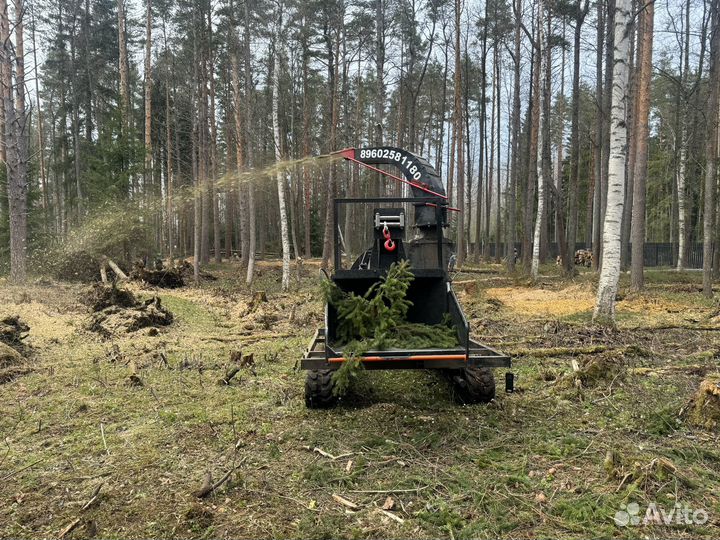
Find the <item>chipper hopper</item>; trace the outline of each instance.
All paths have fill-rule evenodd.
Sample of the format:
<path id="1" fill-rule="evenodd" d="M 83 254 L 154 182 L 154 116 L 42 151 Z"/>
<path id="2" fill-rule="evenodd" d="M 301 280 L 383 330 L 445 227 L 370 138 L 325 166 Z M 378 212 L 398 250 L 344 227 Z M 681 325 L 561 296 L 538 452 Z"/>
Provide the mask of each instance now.
<path id="1" fill-rule="evenodd" d="M 489 402 L 495 395 L 495 380 L 493 368 L 510 367 L 510 358 L 475 340 L 470 334 L 470 327 L 452 287 L 450 274 L 454 259 L 453 245 L 443 234 L 448 222 L 448 212 L 458 210 L 449 207 L 445 190 L 440 178 L 428 161 L 402 149 L 387 147 L 342 150 L 339 154 L 344 158 L 409 186 L 413 197 L 349 198 L 334 200 L 334 273 L 330 279 L 343 292 L 362 296 L 386 274 L 391 265 L 407 259 L 413 278 L 405 296 L 410 303 L 406 316 L 408 322 L 429 325 L 448 324 L 457 335 L 457 346 L 441 346 L 417 349 L 396 346 L 364 351 L 356 361 L 360 361 L 365 369 L 425 369 L 442 370 L 451 382 L 456 398 L 463 403 Z M 329 302 L 326 306 L 324 327 L 317 330 L 301 363 L 301 369 L 309 370 L 305 386 L 305 400 L 308 407 L 328 407 L 337 403 L 333 373 L 349 360 L 338 334 L 339 321 L 337 308 Z M 343 250 L 339 214 L 347 205 L 379 205 L 372 210 L 372 244 L 351 263 L 343 267 Z M 412 237 L 405 230 L 408 224 L 406 212 L 410 207 L 414 210 Z M 374 165 L 392 165 L 401 171 L 402 177 L 391 174 Z M 513 379 L 511 372 L 505 375 L 506 391 L 512 391 Z"/>

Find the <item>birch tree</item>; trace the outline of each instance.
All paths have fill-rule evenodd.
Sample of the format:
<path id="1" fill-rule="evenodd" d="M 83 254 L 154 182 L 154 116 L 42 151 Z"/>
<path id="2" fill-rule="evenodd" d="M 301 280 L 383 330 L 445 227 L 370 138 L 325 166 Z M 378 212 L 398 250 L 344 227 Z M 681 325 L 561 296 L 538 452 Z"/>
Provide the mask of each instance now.
<path id="1" fill-rule="evenodd" d="M 678 252 L 676 268 L 679 272 L 684 269 L 687 249 L 687 230 L 686 183 L 686 178 L 688 155 L 688 115 L 687 98 L 684 94 L 687 90 L 689 71 L 690 25 L 690 2 L 688 0 L 684 16 L 683 54 L 680 58 L 681 86 L 678 102 L 678 112 L 680 127 L 678 164 L 676 178 L 678 224 Z"/>
<path id="2" fill-rule="evenodd" d="M 245 96 L 245 139 L 247 143 L 247 150 L 245 156 L 245 162 L 247 166 L 251 166 L 251 138 L 252 130 L 250 126 L 253 112 L 251 95 L 253 87 L 251 69 L 251 57 L 250 26 L 251 22 L 249 2 L 245 1 L 244 6 L 244 54 Z M 247 245 L 247 261 L 246 284 L 251 286 L 254 276 L 256 241 L 256 222 L 255 189 L 251 179 L 247 185 L 247 234 L 248 238 Z"/>
<path id="3" fill-rule="evenodd" d="M 537 128 L 537 161 L 536 159 L 538 201 L 533 240 L 531 271 L 532 280 L 537 280 L 539 276 L 539 268 L 542 222 L 545 205 L 545 187 L 546 183 L 544 161 L 544 145 L 545 131 L 544 126 L 548 121 L 547 112 L 543 106 L 542 114 L 538 114 L 539 124 Z M 538 73 L 543 73 L 549 55 L 550 43 L 543 43 L 543 19 L 544 7 L 541 1 L 538 8 L 537 26 L 538 24 L 537 51 L 539 61 L 537 67 Z M 550 90 L 545 79 L 542 91 L 545 96 Z M 539 104 L 540 96 L 535 97 Z M 542 50 L 544 44 L 546 49 Z"/>
<path id="4" fill-rule="evenodd" d="M 274 46 L 275 50 L 273 73 L 273 98 L 272 115 L 275 158 L 278 163 L 282 161 L 282 144 L 279 117 L 280 85 L 280 69 L 282 45 L 283 15 L 283 7 L 282 2 L 278 2 L 277 8 L 278 12 Z M 284 168 L 278 167 L 276 173 L 281 231 L 282 255 L 282 290 L 288 291 L 290 282 L 290 251 L 287 214 L 285 198 L 285 173 Z"/>
<path id="5" fill-rule="evenodd" d="M 632 23 L 631 0 L 616 0 L 614 16 L 614 56 L 611 95 L 610 124 L 610 146 L 608 172 L 608 189 L 603 227 L 602 254 L 603 259 L 598 287 L 596 305 L 593 318 L 597 322 L 614 324 L 615 312 L 615 304 L 621 268 L 621 228 L 625 197 L 627 137 L 626 116 L 628 104 L 628 67 L 630 47 L 630 28 Z"/>

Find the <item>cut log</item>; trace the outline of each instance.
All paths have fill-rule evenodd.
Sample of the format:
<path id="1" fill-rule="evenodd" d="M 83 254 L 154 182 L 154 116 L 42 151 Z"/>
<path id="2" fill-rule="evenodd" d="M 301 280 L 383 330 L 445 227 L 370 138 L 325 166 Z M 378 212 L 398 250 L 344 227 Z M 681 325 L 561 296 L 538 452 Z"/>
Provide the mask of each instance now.
<path id="1" fill-rule="evenodd" d="M 128 280 L 128 276 L 123 272 L 115 262 L 105 256 L 104 260 L 110 268 L 116 275 L 119 279 L 124 280 Z"/>

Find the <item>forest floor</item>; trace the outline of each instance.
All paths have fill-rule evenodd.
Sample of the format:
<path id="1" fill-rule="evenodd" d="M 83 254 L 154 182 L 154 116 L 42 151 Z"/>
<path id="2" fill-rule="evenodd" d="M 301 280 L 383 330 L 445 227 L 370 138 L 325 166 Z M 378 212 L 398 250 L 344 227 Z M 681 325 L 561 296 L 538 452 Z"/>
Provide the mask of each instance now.
<path id="1" fill-rule="evenodd" d="M 0 386 L 0 537 L 240 538 L 453 538 L 720 537 L 720 451 L 718 427 L 694 428 L 683 413 L 702 380 L 719 372 L 720 324 L 717 304 L 699 294 L 701 273 L 648 270 L 646 292 L 630 293 L 624 274 L 615 331 L 591 325 L 595 275 L 585 271 L 573 280 L 562 279 L 554 266 L 544 267 L 542 280 L 534 286 L 491 265 L 457 276 L 459 295 L 476 338 L 514 356 L 517 392 L 503 394 L 503 372 L 497 369 L 498 397 L 489 405 L 457 406 L 445 381 L 429 372 L 364 372 L 339 407 L 331 410 L 307 410 L 303 401 L 304 374 L 295 367 L 323 315 L 315 262 L 309 261 L 291 293 L 280 293 L 278 263 L 261 263 L 254 291 L 265 290 L 269 301 L 251 309 L 251 296 L 233 263 L 208 268 L 220 279 L 170 291 L 130 286 L 141 299 L 158 295 L 174 316 L 173 324 L 156 331 L 140 330 L 108 339 L 86 329 L 90 314 L 78 300 L 85 286 L 42 281 L 20 288 L 0 282 L 0 315 L 17 314 L 31 327 L 26 341 L 27 371 Z M 667 514 L 679 505 L 669 525 L 655 523 L 618 525 L 614 517 L 644 517 L 650 503 Z M 234 351 L 253 355 L 254 365 L 243 368 L 229 384 L 219 384 Z M 229 480 L 205 499 L 195 496 L 209 471 L 216 482 L 230 472 Z M 697 523 L 677 523 L 683 508 L 696 513 Z"/>

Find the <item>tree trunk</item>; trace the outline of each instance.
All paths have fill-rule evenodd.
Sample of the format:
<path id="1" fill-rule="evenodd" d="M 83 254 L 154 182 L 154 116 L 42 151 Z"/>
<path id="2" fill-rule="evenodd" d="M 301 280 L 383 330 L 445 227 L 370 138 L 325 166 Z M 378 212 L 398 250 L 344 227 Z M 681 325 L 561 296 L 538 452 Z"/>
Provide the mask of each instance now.
<path id="1" fill-rule="evenodd" d="M 546 131 L 545 127 L 549 121 L 547 102 L 549 102 L 549 78 L 545 77 L 542 90 L 543 105 L 542 116 L 538 110 L 537 142 L 537 155 L 536 159 L 537 179 L 538 201 L 533 240 L 533 248 L 531 270 L 531 278 L 536 281 L 539 275 L 540 250 L 542 227 L 545 203 L 545 189 L 547 180 L 545 176 L 546 169 L 545 164 L 545 143 Z M 544 13 L 543 1 L 538 6 L 537 24 L 538 30 L 535 53 L 538 57 L 537 72 L 542 73 L 549 59 L 550 49 L 550 43 L 544 43 L 543 17 Z M 539 107 L 540 96 L 536 96 L 534 103 Z"/>
<path id="2" fill-rule="evenodd" d="M 531 254 L 531 238 L 530 233 L 532 226 L 532 218 L 534 213 L 536 180 L 538 161 L 538 134 L 540 118 L 540 75 L 541 53 L 537 47 L 533 47 L 532 76 L 532 93 L 530 109 L 529 147 L 528 158 L 526 198 L 525 203 L 523 253 L 522 252 L 523 268 L 526 273 L 531 273 L 531 264 L 535 249 L 533 245 Z"/>
<path id="3" fill-rule="evenodd" d="M 592 244 L 592 269 L 598 271 L 599 267 L 601 246 L 602 212 L 601 207 L 602 199 L 601 195 L 602 187 L 602 169 L 603 155 L 602 148 L 604 137 L 604 117 L 607 112 L 605 108 L 605 100 L 603 94 L 603 45 L 605 41 L 605 14 L 602 1 L 597 1 L 597 16 L 598 20 L 597 27 L 596 54 L 596 99 L 597 110 L 593 160 L 594 164 L 593 171 L 594 180 L 593 199 Z"/>
<path id="4" fill-rule="evenodd" d="M 495 261 L 499 264 L 501 260 L 500 247 L 501 234 L 502 214 L 501 179 L 501 109 L 501 98 L 500 94 L 501 84 L 499 49 L 500 44 L 498 43 L 495 48 L 495 77 L 497 89 L 497 101 L 496 110 L 498 111 L 497 118 L 497 147 L 496 151 L 497 165 L 496 197 L 497 205 L 495 240 Z"/>
<path id="5" fill-rule="evenodd" d="M 144 88 L 144 149 L 145 153 L 144 158 L 144 186 L 145 196 L 149 197 L 151 190 L 153 164 L 152 163 L 153 152 L 152 145 L 152 0 L 146 0 L 146 37 L 144 67 L 144 75 L 145 79 Z"/>
<path id="6" fill-rule="evenodd" d="M 341 30 L 339 25 L 332 29 L 326 30 L 325 38 L 328 58 L 328 78 L 330 94 L 330 107 L 329 138 L 328 145 L 331 152 L 336 146 L 336 140 L 338 116 L 338 81 L 340 34 Z M 336 194 L 336 164 L 332 163 L 329 168 L 327 190 L 324 236 L 322 261 L 321 265 L 323 269 L 329 268 L 334 253 L 333 214 L 334 201 Z M 332 32 L 336 32 L 334 45 Z"/>
<path id="7" fill-rule="evenodd" d="M 252 107 L 253 99 L 252 93 L 253 87 L 251 69 L 251 57 L 250 28 L 251 24 L 249 6 L 249 2 L 244 2 L 244 51 L 245 91 L 245 140 L 247 145 L 244 163 L 248 166 L 252 165 L 251 152 L 252 145 L 251 140 Z M 248 240 L 247 251 L 247 265 L 246 282 L 248 286 L 252 284 L 254 274 L 256 243 L 256 222 L 255 191 L 252 179 L 247 182 L 247 236 Z"/>
<path id="8" fill-rule="evenodd" d="M 247 213 L 247 198 L 245 195 L 247 192 L 245 182 L 241 174 L 245 163 L 243 151 L 244 127 L 242 123 L 242 97 L 240 89 L 239 72 L 239 65 L 237 55 L 237 50 L 231 54 L 231 82 L 233 97 L 234 115 L 233 113 L 235 140 L 235 155 L 237 179 L 236 185 L 238 194 L 238 200 L 240 215 L 240 235 L 241 267 L 245 268 L 248 262 L 248 249 L 249 243 Z M 236 49 L 239 49 L 239 44 L 236 40 Z"/>
<path id="9" fill-rule="evenodd" d="M 454 100 L 456 128 L 457 170 L 457 179 L 458 205 L 460 209 L 457 226 L 457 266 L 461 268 L 465 260 L 465 242 L 464 231 L 465 205 L 464 166 L 463 121 L 462 98 L 462 77 L 460 41 L 461 28 L 460 23 L 460 17 L 463 6 L 462 0 L 455 0 L 455 49 Z"/>
<path id="10" fill-rule="evenodd" d="M 581 29 L 589 8 L 589 0 L 578 0 L 576 8 L 576 21 L 574 33 L 573 66 L 573 94 L 571 126 L 571 162 L 570 183 L 568 191 L 567 252 L 567 258 L 564 262 L 566 274 L 570 275 L 574 274 L 574 257 L 576 249 L 578 226 L 579 177 L 580 155 L 579 124 L 580 94 L 580 59 Z"/>
<path id="11" fill-rule="evenodd" d="M 40 74 L 37 71 L 38 62 L 37 57 L 37 49 L 35 36 L 36 22 L 34 8 L 31 8 L 32 22 L 32 32 L 31 32 L 33 52 L 33 64 L 36 70 L 36 76 L 34 77 L 37 113 L 37 119 L 39 166 L 40 183 L 42 192 L 42 203 L 44 224 L 46 232 L 49 232 L 49 215 L 50 207 L 46 166 L 45 157 L 45 145 L 43 115 L 39 87 Z M 0 137 L 0 146 L 2 146 L 2 137 Z M 0 122 L 0 126 L 4 125 Z"/>
<path id="12" fill-rule="evenodd" d="M 485 186 L 486 190 L 485 195 L 485 210 L 484 215 L 486 240 L 484 246 L 483 255 L 486 260 L 490 260 L 491 228 L 492 189 L 495 173 L 495 150 L 496 146 L 495 142 L 496 132 L 496 128 L 495 115 L 500 113 L 496 109 L 496 94 L 498 90 L 494 74 L 495 70 L 495 54 L 493 54 L 492 74 L 493 76 L 491 94 L 489 151 L 487 156 L 488 162 L 488 173 Z M 498 132 L 497 137 L 501 136 Z M 496 43 L 494 49 L 498 46 Z"/>
<path id="13" fill-rule="evenodd" d="M 213 234 L 214 261 L 219 264 L 222 260 L 221 249 L 221 238 L 220 215 L 218 184 L 218 163 L 217 140 L 216 94 L 214 41 L 213 34 L 213 4 L 209 3 L 207 14 L 208 42 L 207 48 L 208 70 L 207 74 L 209 90 L 209 126 L 210 130 L 209 149 L 209 158 L 210 172 L 208 177 L 209 183 L 211 202 Z"/>
<path id="14" fill-rule="evenodd" d="M 127 146 L 129 142 L 130 116 L 131 112 L 128 53 L 127 46 L 126 23 L 125 0 L 117 0 L 119 63 L 119 73 L 120 77 L 119 84 L 120 105 L 121 127 L 120 132 L 122 145 Z M 129 164 L 129 160 L 124 157 L 124 163 L 126 169 Z M 127 186 L 130 191 L 132 183 Z"/>
<path id="15" fill-rule="evenodd" d="M 633 197 L 631 239 L 632 244 L 631 265 L 631 279 L 632 289 L 641 290 L 644 284 L 643 266 L 644 262 L 646 188 L 648 161 L 650 90 L 652 71 L 653 27 L 654 9 L 654 4 L 650 2 L 645 5 L 644 11 L 640 15 L 640 30 L 637 38 L 642 40 L 642 55 L 639 59 L 640 63 L 639 67 L 640 75 L 637 88 L 638 96 L 638 107 L 635 111 L 636 119 L 636 130 L 634 137 L 636 146 L 635 157 L 635 167 L 633 185 Z"/>
<path id="16" fill-rule="evenodd" d="M 200 119 L 199 126 L 199 164 L 201 192 L 201 262 L 206 265 L 210 260 L 210 236 L 212 193 L 212 176 L 209 167 L 210 154 L 209 149 L 210 136 L 209 131 L 209 110 L 208 75 L 209 52 L 205 43 L 206 35 L 201 38 L 202 47 L 200 53 L 200 82 L 199 105 L 198 110 Z M 203 35 L 206 31 L 205 25 L 201 24 Z M 204 13 L 199 15 L 204 21 Z"/>
<path id="17" fill-rule="evenodd" d="M 301 34 L 302 58 L 302 91 L 303 95 L 302 99 L 303 117 L 302 137 L 303 157 L 309 157 L 311 153 L 310 131 L 312 114 L 310 106 L 309 90 L 309 73 L 310 53 L 308 41 L 305 28 L 308 23 L 303 19 L 303 30 Z M 312 229 L 311 210 L 312 183 L 311 172 L 309 165 L 302 165 L 303 175 L 303 197 L 304 201 L 303 210 L 304 232 L 304 250 L 306 258 L 312 258 L 312 250 L 311 233 Z"/>
<path id="18" fill-rule="evenodd" d="M 720 92 L 720 0 L 712 0 L 711 7 L 711 38 L 709 84 L 710 90 L 707 103 L 706 122 L 707 122 L 705 148 L 705 190 L 703 232 L 703 294 L 708 297 L 712 297 L 714 232 L 716 205 L 717 177 L 718 127 L 718 100 Z"/>
<path id="19" fill-rule="evenodd" d="M 628 269 L 630 256 L 631 229 L 633 208 L 635 165 L 635 160 L 638 143 L 636 138 L 638 120 L 637 113 L 639 106 L 639 79 L 641 75 L 641 62 L 643 43 L 641 34 L 641 11 L 637 11 L 638 0 L 632 0 L 631 4 L 633 13 L 637 12 L 636 23 L 632 26 L 630 37 L 629 68 L 628 98 L 629 108 L 626 114 L 627 131 L 626 192 L 621 231 L 621 270 Z"/>
<path id="20" fill-rule="evenodd" d="M 275 151 L 275 159 L 279 164 L 282 160 L 282 145 L 279 117 L 280 81 L 281 44 L 283 27 L 283 7 L 281 2 L 278 6 L 278 20 L 274 40 L 275 55 L 274 60 L 272 95 L 273 100 L 272 109 L 273 135 Z M 282 255 L 282 291 L 288 291 L 290 283 L 290 251 L 287 213 L 285 199 L 285 170 L 279 166 L 276 172 L 281 231 Z"/>
<path id="21" fill-rule="evenodd" d="M 608 190 L 603 232 L 603 259 L 598 288 L 597 301 L 593 319 L 602 323 L 614 323 L 615 315 L 615 302 L 620 274 L 621 256 L 621 228 L 625 194 L 626 166 L 626 114 L 628 97 L 628 70 L 630 26 L 632 22 L 630 0 L 616 0 L 614 18 L 614 65 L 612 79 L 610 156 L 608 170 Z"/>
<path id="22" fill-rule="evenodd" d="M 27 166 L 29 161 L 27 135 L 27 112 L 25 104 L 25 88 L 23 26 L 24 6 L 22 0 L 14 0 L 16 18 L 14 22 L 15 42 L 14 51 L 11 42 L 9 13 L 6 0 L 0 0 L 0 59 L 2 78 L 0 92 L 2 94 L 5 117 L 4 132 L 4 140 L 6 152 L 6 164 L 10 235 L 10 277 L 13 282 L 20 283 L 26 281 L 27 267 L 27 205 L 28 189 Z M 13 63 L 15 67 L 15 85 L 13 88 Z M 16 93 L 12 95 L 15 87 Z"/>
<path id="23" fill-rule="evenodd" d="M 200 83 L 199 68 L 199 60 L 197 52 L 197 34 L 193 30 L 193 75 L 194 91 L 191 103 L 192 131 L 192 155 L 193 197 L 193 273 L 195 284 L 199 283 L 201 256 L 201 226 L 202 214 L 201 203 L 202 193 L 201 164 L 202 156 L 200 140 L 201 129 L 199 123 L 199 115 L 193 112 L 198 109 L 200 92 L 199 87 Z M 193 12 L 193 28 L 195 28 L 196 19 Z"/>
<path id="24" fill-rule="evenodd" d="M 508 211 L 508 222 L 506 226 L 506 244 L 505 253 L 508 272 L 515 272 L 516 192 L 520 176 L 520 118 L 521 113 L 520 90 L 520 76 L 521 64 L 520 60 L 521 44 L 521 29 L 520 24 L 521 20 L 522 0 L 514 0 L 515 19 L 514 38 L 514 54 L 513 59 L 514 71 L 513 94 L 512 129 L 512 171 L 509 180 L 507 203 Z"/>
<path id="25" fill-rule="evenodd" d="M 686 96 L 689 71 L 690 25 L 690 2 L 688 1 L 685 9 L 683 54 L 681 58 L 681 77 L 682 91 L 679 95 L 678 104 L 678 113 L 680 125 L 680 131 L 678 165 L 676 179 L 677 205 L 678 231 L 678 248 L 676 269 L 681 272 L 684 268 L 686 263 L 688 233 L 687 229 L 688 213 L 686 202 L 686 181 L 688 154 L 688 124 L 689 104 Z"/>
<path id="26" fill-rule="evenodd" d="M 478 143 L 478 176 L 476 200 L 476 230 L 474 252 L 474 261 L 479 262 L 482 245 L 484 243 L 483 226 L 483 195 L 485 172 L 485 145 L 486 123 L 486 97 L 487 75 L 486 71 L 487 57 L 487 45 L 488 25 L 484 24 L 481 39 L 480 76 L 480 96 L 478 106 L 478 119 L 480 135 Z"/>
<path id="27" fill-rule="evenodd" d="M 600 219 L 604 230 L 605 214 L 607 210 L 607 197 L 609 181 L 609 166 L 611 139 L 610 119 L 612 114 L 613 76 L 614 68 L 614 32 L 615 0 L 606 0 L 607 8 L 607 13 L 605 43 L 605 67 L 603 96 L 604 104 L 602 140 L 602 156 L 600 171 Z M 603 239 L 598 256 L 598 265 L 602 268 L 603 252 L 605 244 Z"/>
<path id="28" fill-rule="evenodd" d="M 376 90 L 374 108 L 374 146 L 382 146 L 384 143 L 384 117 L 386 96 L 384 72 L 385 68 L 386 46 L 385 42 L 386 6 L 386 0 L 374 0 L 375 8 L 375 68 Z M 382 183 L 382 177 L 381 173 L 377 173 L 376 181 L 372 186 L 370 192 L 371 196 L 379 196 Z"/>
<path id="29" fill-rule="evenodd" d="M 167 66 L 165 76 L 165 98 L 166 106 L 165 110 L 166 146 L 166 222 L 167 234 L 168 256 L 172 267 L 175 253 L 174 246 L 175 240 L 174 227 L 175 223 L 174 214 L 174 199 L 173 156 L 173 143 L 171 129 L 172 110 L 170 97 L 171 73 L 169 66 Z M 166 55 L 168 52 L 167 40 L 165 32 L 165 25 L 163 22 L 164 46 Z"/>

